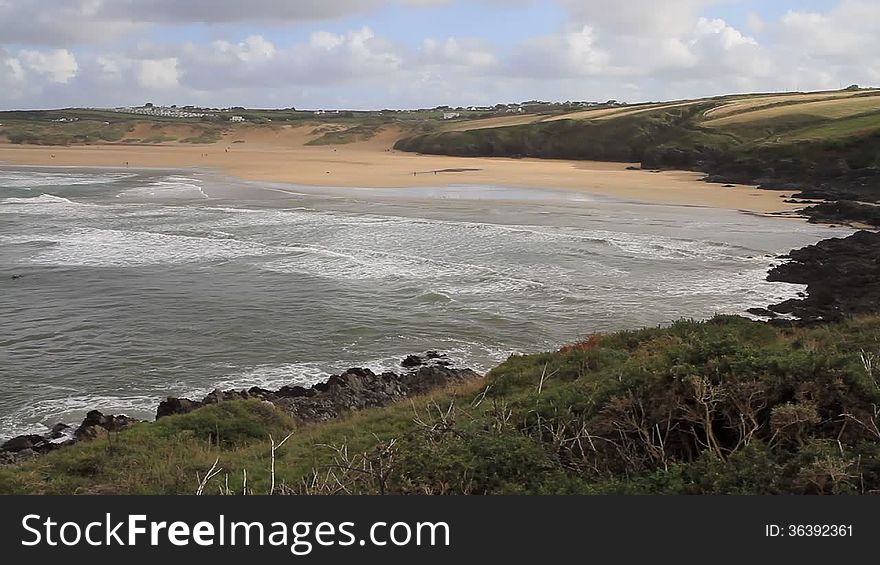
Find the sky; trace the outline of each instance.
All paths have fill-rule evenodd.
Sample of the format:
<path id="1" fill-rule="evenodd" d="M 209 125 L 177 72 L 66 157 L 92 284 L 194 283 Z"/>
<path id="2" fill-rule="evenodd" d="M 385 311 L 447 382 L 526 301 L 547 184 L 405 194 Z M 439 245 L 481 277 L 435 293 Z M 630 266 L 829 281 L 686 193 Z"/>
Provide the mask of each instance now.
<path id="1" fill-rule="evenodd" d="M 731 93 L 837 89 L 852 84 L 880 86 L 880 0 L 146 0 L 0 0 L 0 109 L 137 106 L 146 102 L 168 105 L 373 109 L 484 105 L 530 100 L 661 101 Z"/>

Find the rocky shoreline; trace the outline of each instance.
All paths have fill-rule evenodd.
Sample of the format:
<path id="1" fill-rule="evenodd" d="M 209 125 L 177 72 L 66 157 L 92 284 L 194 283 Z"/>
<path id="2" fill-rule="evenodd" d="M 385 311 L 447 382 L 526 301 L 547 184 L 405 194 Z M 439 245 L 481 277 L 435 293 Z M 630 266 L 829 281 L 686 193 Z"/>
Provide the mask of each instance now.
<path id="1" fill-rule="evenodd" d="M 860 231 L 848 237 L 827 239 L 794 251 L 783 257 L 786 261 L 770 270 L 767 277 L 768 282 L 783 282 L 807 285 L 806 293 L 801 298 L 791 299 L 765 308 L 753 308 L 748 311 L 756 315 L 770 318 L 772 323 L 783 325 L 806 325 L 839 321 L 855 315 L 875 314 L 880 312 L 880 233 L 869 231 Z"/>
<path id="2" fill-rule="evenodd" d="M 215 390 L 200 400 L 170 397 L 158 404 L 156 412 L 156 420 L 172 415 L 188 413 L 205 406 L 231 400 L 254 399 L 269 402 L 292 417 L 299 424 L 317 423 L 332 420 L 350 412 L 389 405 L 408 397 L 424 394 L 448 386 L 467 382 L 480 378 L 479 374 L 470 369 L 453 368 L 446 355 L 433 351 L 420 355 L 409 355 L 401 363 L 402 371 L 377 374 L 366 368 L 353 368 L 308 387 L 284 386 L 274 391 L 255 387 L 245 390 Z M 88 413 L 80 425 L 75 428 L 59 422 L 47 435 L 31 434 L 17 436 L 0 445 L 0 465 L 24 462 L 55 450 L 81 441 L 105 438 L 141 421 L 124 415 L 105 415 L 96 409 Z"/>

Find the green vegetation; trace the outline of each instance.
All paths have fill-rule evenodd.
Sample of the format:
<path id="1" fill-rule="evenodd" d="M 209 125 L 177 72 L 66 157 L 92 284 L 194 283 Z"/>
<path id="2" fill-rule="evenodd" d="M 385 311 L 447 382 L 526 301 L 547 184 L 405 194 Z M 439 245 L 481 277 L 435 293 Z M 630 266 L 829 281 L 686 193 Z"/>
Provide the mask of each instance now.
<path id="1" fill-rule="evenodd" d="M 336 128 L 319 128 L 316 132 L 321 134 L 321 136 L 310 141 L 305 145 L 339 145 L 369 140 L 377 134 L 383 127 L 383 123 L 367 123 L 348 127 Z"/>
<path id="2" fill-rule="evenodd" d="M 225 127 L 210 120 L 186 120 L 153 116 L 148 117 L 107 111 L 72 109 L 68 110 L 0 112 L 0 138 L 5 137 L 10 143 L 19 144 L 61 146 L 94 144 L 99 143 L 154 144 L 178 141 L 185 143 L 215 143 L 221 139 Z"/>
<path id="3" fill-rule="evenodd" d="M 680 321 L 669 327 L 598 335 L 555 352 L 512 357 L 478 383 L 385 408 L 360 412 L 335 422 L 299 427 L 266 402 L 227 402 L 129 429 L 113 436 L 60 449 L 29 463 L 0 469 L 0 493 L 193 493 L 215 460 L 221 471 L 206 484 L 205 493 L 269 492 L 271 456 L 270 433 L 277 445 L 292 430 L 291 438 L 275 451 L 276 493 L 428 493 L 432 494 L 569 493 L 769 493 L 867 493 L 880 491 L 880 358 L 880 317 L 866 317 L 823 327 L 786 329 L 724 315 L 705 322 Z"/>
<path id="4" fill-rule="evenodd" d="M 201 134 L 184 138 L 180 140 L 181 143 L 202 144 L 210 144 L 219 142 L 222 138 L 222 131 L 218 129 L 206 129 Z"/>
<path id="5" fill-rule="evenodd" d="M 17 123 L 6 123 L 0 134 L 4 135 L 10 143 L 19 144 L 50 145 L 62 145 L 81 144 L 101 142 L 118 142 L 129 132 L 129 125 L 122 123 L 112 123 L 88 121 L 78 121 L 70 123 L 57 123 L 38 125 L 29 122 Z"/>
<path id="6" fill-rule="evenodd" d="M 719 181 L 810 189 L 809 196 L 871 201 L 880 200 L 877 180 L 880 176 L 880 91 L 845 91 L 834 93 L 741 96 L 615 109 L 599 109 L 536 119 L 527 124 L 428 133 L 399 140 L 396 149 L 433 154 L 554 158 L 640 162 L 644 168 L 681 168 L 708 172 Z"/>

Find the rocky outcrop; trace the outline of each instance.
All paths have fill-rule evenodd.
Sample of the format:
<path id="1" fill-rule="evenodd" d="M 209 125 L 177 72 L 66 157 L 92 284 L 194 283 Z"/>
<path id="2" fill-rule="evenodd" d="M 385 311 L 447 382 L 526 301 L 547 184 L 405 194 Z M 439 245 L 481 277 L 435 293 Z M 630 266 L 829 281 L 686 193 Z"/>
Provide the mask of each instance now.
<path id="1" fill-rule="evenodd" d="M 787 257 L 788 261 L 772 269 L 766 279 L 771 282 L 784 282 L 807 285 L 806 297 L 788 300 L 768 308 L 775 313 L 788 315 L 803 324 L 836 321 L 858 314 L 872 314 L 880 312 L 880 233 L 860 231 L 848 237 L 830 239 L 790 252 Z M 777 319 L 775 323 L 786 323 Z"/>
<path id="2" fill-rule="evenodd" d="M 0 446 L 0 465 L 16 463 L 27 461 L 49 452 L 55 449 L 84 440 L 95 439 L 108 436 L 112 432 L 118 432 L 139 421 L 124 415 L 105 415 L 99 411 L 95 410 L 89 412 L 80 425 L 68 436 L 71 426 L 62 423 L 56 424 L 46 435 L 30 434 L 13 437 Z"/>
<path id="3" fill-rule="evenodd" d="M 128 427 L 132 424 L 139 421 L 124 415 L 112 416 L 114 415 L 106 415 L 96 410 L 87 413 L 87 415 L 80 426 L 75 430 L 74 435 L 75 440 L 94 439 L 107 436 L 110 432 L 118 432 Z"/>
<path id="4" fill-rule="evenodd" d="M 308 388 L 297 386 L 285 386 L 275 391 L 255 387 L 247 390 L 235 391 L 214 391 L 201 400 L 169 398 L 162 402 L 157 409 L 157 419 L 174 414 L 184 414 L 207 405 L 230 400 L 254 398 L 270 402 L 302 423 L 322 422 L 334 419 L 351 412 L 368 408 L 386 406 L 407 397 L 423 394 L 446 386 L 480 378 L 473 370 L 449 368 L 444 356 L 429 351 L 424 357 L 408 356 L 401 365 L 418 367 L 410 371 L 401 373 L 387 372 L 377 374 L 368 369 L 352 368 L 339 375 L 333 375 L 325 381 Z"/>
<path id="5" fill-rule="evenodd" d="M 170 397 L 160 403 L 156 412 L 157 419 L 176 414 L 185 414 L 211 404 L 240 399 L 257 399 L 270 402 L 302 423 L 324 422 L 361 409 L 385 406 L 407 397 L 426 393 L 443 387 L 476 379 L 480 376 L 472 370 L 451 368 L 446 356 L 435 351 L 429 351 L 421 355 L 410 355 L 400 364 L 409 370 L 401 373 L 387 372 L 376 374 L 368 369 L 354 368 L 307 388 L 300 386 L 283 386 L 274 391 L 256 387 L 245 390 L 215 390 L 200 400 Z M 63 446 L 106 437 L 124 429 L 139 421 L 124 415 L 107 415 L 93 409 L 72 433 L 70 425 L 58 424 L 45 435 L 32 434 L 15 437 L 0 445 L 0 465 L 24 462 Z"/>

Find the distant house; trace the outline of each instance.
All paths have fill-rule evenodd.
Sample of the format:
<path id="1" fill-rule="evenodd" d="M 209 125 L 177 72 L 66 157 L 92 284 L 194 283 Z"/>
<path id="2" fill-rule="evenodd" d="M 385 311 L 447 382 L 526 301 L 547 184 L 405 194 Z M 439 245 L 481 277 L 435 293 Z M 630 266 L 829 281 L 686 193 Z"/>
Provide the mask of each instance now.
<path id="1" fill-rule="evenodd" d="M 443 119 L 446 120 L 450 120 L 454 119 L 459 118 L 461 114 L 457 112 L 445 112 L 443 115 Z"/>
<path id="2" fill-rule="evenodd" d="M 244 117 L 240 116 L 231 116 L 230 119 L 231 122 L 243 122 L 245 121 Z"/>

